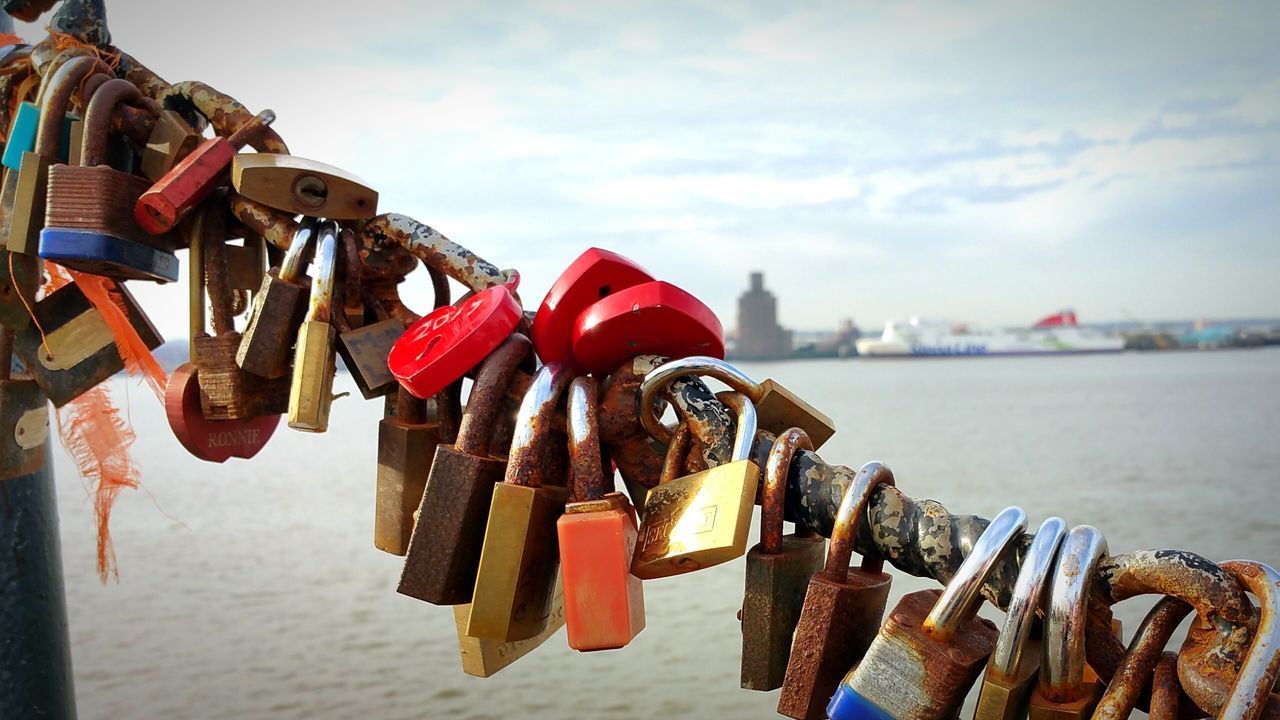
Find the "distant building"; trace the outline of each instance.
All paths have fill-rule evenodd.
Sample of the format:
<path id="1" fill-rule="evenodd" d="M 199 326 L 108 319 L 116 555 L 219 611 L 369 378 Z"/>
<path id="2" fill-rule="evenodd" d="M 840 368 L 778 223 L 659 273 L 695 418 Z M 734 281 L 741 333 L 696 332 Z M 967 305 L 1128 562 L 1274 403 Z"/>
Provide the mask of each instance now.
<path id="1" fill-rule="evenodd" d="M 750 288 L 738 300 L 738 321 L 735 357 L 746 359 L 773 359 L 790 357 L 792 353 L 792 333 L 780 326 L 777 320 L 777 302 L 775 296 L 763 287 L 763 272 L 751 272 L 750 277 Z"/>

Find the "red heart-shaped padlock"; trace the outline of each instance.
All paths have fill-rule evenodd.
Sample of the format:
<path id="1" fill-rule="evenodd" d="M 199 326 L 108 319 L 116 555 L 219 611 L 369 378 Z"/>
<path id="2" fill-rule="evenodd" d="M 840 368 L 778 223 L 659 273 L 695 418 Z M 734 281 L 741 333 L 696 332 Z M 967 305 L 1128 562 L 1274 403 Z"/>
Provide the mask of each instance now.
<path id="1" fill-rule="evenodd" d="M 724 358 L 723 328 L 713 312 L 699 300 L 678 287 L 662 281 L 653 281 L 624 289 L 596 302 L 580 314 L 574 326 L 573 351 L 576 363 L 587 371 L 595 373 L 612 372 L 627 359 L 642 354 L 653 354 L 675 359 L 696 355 Z"/>
<path id="2" fill-rule="evenodd" d="M 537 355 L 545 363 L 571 361 L 573 354 L 573 328 L 578 316 L 593 303 L 616 292 L 654 279 L 648 272 L 626 257 L 598 248 L 590 248 L 581 255 L 560 275 L 546 295 L 534 318 L 531 337 Z"/>
<path id="3" fill-rule="evenodd" d="M 202 413 L 196 367 L 188 362 L 179 367 L 171 376 L 165 392 L 165 410 L 172 431 L 182 445 L 194 456 L 205 461 L 221 463 L 232 457 L 247 459 L 254 457 L 265 445 L 275 432 L 281 418 L 279 414 L 240 420 L 208 420 Z"/>
<path id="4" fill-rule="evenodd" d="M 492 286 L 452 306 L 440 308 L 425 316 L 409 327 L 394 344 L 388 355 L 388 365 L 392 374 L 409 393 L 423 399 L 430 398 L 463 376 L 487 357 L 515 328 L 523 314 L 522 308 L 506 286 Z"/>

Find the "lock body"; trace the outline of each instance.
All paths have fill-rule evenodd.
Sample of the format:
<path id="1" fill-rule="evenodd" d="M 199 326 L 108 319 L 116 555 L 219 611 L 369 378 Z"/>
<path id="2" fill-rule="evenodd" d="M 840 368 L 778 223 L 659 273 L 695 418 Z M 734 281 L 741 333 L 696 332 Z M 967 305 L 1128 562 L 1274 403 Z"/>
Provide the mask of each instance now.
<path id="1" fill-rule="evenodd" d="M 251 200 L 288 213 L 342 220 L 362 220 L 374 217 L 377 213 L 378 193 L 358 178 L 336 167 L 292 155 L 255 153 L 234 155 L 231 165 L 231 180 L 236 192 Z"/>
<path id="2" fill-rule="evenodd" d="M 390 554 L 403 556 L 407 552 L 414 525 L 414 514 L 420 505 L 433 458 L 441 440 L 440 423 L 411 423 L 395 418 L 385 418 L 379 422 L 377 479 L 374 530 L 374 546 Z"/>
<path id="3" fill-rule="evenodd" d="M 290 428 L 312 432 L 324 432 L 328 427 L 332 398 L 332 387 L 336 370 L 333 345 L 335 330 L 328 321 L 305 320 L 299 331 L 288 404 L 288 424 Z"/>
<path id="4" fill-rule="evenodd" d="M 215 336 L 201 335 L 192 339 L 196 364 L 199 368 L 198 381 L 203 415 L 210 420 L 239 420 L 284 413 L 287 409 L 289 384 L 286 378 L 269 379 L 243 371 L 235 364 L 235 354 L 241 342 L 241 334 L 236 331 L 229 331 Z"/>
<path id="5" fill-rule="evenodd" d="M 45 459 L 45 446 L 48 434 L 48 414 L 46 397 L 36 382 L 28 377 L 13 377 L 0 380 L 0 481 L 31 474 L 43 467 Z"/>
<path id="6" fill-rule="evenodd" d="M 988 666 L 983 675 L 975 712 L 975 720 L 1013 720 L 1027 717 L 1028 703 L 1038 677 L 1040 648 L 1038 639 L 1030 639 L 1015 676 L 1004 676 Z"/>
<path id="7" fill-rule="evenodd" d="M 782 686 L 792 647 L 793 635 L 805 601 L 806 590 L 812 577 L 821 569 L 825 559 L 824 540 L 820 537 L 801 537 L 791 535 L 783 537 L 781 552 L 767 553 L 761 545 L 754 546 L 747 554 L 745 588 L 742 612 L 742 661 L 740 683 L 743 688 L 758 690 L 773 690 Z"/>
<path id="8" fill-rule="evenodd" d="M 388 355 L 395 343 L 405 331 L 405 325 L 398 319 L 389 318 L 384 320 L 340 333 L 338 337 L 338 351 L 363 397 L 370 399 L 387 395 L 395 391 L 398 385 L 388 366 Z"/>
<path id="9" fill-rule="evenodd" d="M 467 635 L 471 604 L 454 605 L 453 610 L 463 673 L 478 677 L 489 677 L 504 669 L 542 645 L 548 639 L 556 634 L 567 622 L 561 584 L 557 581 L 545 627 L 539 634 L 531 638 L 510 642 L 503 642 Z"/>
<path id="10" fill-rule="evenodd" d="M 202 137 L 174 110 L 163 110 L 158 118 L 153 130 L 143 151 L 140 165 L 144 175 L 152 181 L 160 179 L 200 144 Z"/>
<path id="11" fill-rule="evenodd" d="M 753 462 L 745 460 L 723 465 L 659 485 L 651 489 L 646 498 L 639 544 L 631 571 L 643 580 L 679 574 L 719 564 L 744 555 L 759 478 L 759 467 Z"/>
<path id="12" fill-rule="evenodd" d="M 756 402 L 760 428 L 776 435 L 791 427 L 799 427 L 807 433 L 815 449 L 820 447 L 833 436 L 835 429 L 834 421 L 802 398 L 784 387 L 772 379 L 766 379 L 759 383 L 760 393 Z"/>
<path id="13" fill-rule="evenodd" d="M 645 626 L 645 617 L 642 581 L 629 572 L 638 536 L 635 513 L 628 500 L 619 493 L 608 493 L 601 500 L 570 503 L 556 524 L 564 589 L 565 609 L 569 647 L 582 652 L 625 647 Z"/>
<path id="14" fill-rule="evenodd" d="M 237 351 L 236 360 L 238 366 L 247 372 L 267 378 L 285 377 L 289 372 L 290 351 L 307 311 L 308 287 L 302 284 L 280 279 L 280 268 L 273 268 L 262 278 L 262 284 L 255 298 L 251 316 Z"/>
<path id="15" fill-rule="evenodd" d="M 477 573 L 467 635 L 502 641 L 516 641 L 536 636 L 546 628 L 558 565 L 556 525 L 568 499 L 567 488 L 555 486 L 532 487 L 503 482 L 493 486 L 492 497 Z"/>

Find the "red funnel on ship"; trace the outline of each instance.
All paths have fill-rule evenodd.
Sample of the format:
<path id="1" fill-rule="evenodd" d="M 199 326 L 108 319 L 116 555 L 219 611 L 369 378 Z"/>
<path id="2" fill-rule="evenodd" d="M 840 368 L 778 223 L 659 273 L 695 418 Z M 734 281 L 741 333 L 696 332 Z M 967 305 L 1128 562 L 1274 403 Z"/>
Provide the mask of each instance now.
<path id="1" fill-rule="evenodd" d="M 1046 317 L 1035 323 L 1034 327 L 1038 328 L 1066 326 L 1077 326 L 1077 321 L 1076 316 L 1073 310 L 1064 310 L 1060 312 Z"/>

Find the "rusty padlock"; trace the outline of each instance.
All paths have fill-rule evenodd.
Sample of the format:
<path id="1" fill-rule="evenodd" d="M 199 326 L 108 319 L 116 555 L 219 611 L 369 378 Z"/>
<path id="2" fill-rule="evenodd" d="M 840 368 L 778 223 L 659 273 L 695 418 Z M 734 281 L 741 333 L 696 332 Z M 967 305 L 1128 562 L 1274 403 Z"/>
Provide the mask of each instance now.
<path id="1" fill-rule="evenodd" d="M 519 365 L 531 352 L 531 344 L 524 335 L 510 335 L 480 366 L 463 414 L 455 445 L 438 445 L 425 487 L 397 589 L 400 593 L 439 605 L 456 605 L 471 601 L 494 485 L 503 479 L 507 460 L 490 452 L 510 381 Z"/>
<path id="2" fill-rule="evenodd" d="M 814 533 L 783 535 L 784 509 L 788 473 L 798 448 L 812 451 L 813 446 L 804 430 L 791 427 L 776 438 L 766 461 L 761 504 L 761 541 L 747 553 L 744 598 L 741 615 L 742 645 L 740 684 L 745 689 L 772 691 L 782 686 L 791 650 L 793 635 L 802 610 L 808 585 L 824 563 L 824 539 Z"/>
<path id="3" fill-rule="evenodd" d="M 1040 638 L 1034 633 L 1037 614 L 1062 541 L 1066 534 L 1066 523 L 1061 517 L 1050 517 L 1042 523 L 1025 555 L 1018 574 L 996 645 L 982 679 L 974 719 L 979 720 L 1013 720 L 1025 717 L 1027 704 L 1038 673 L 1041 648 Z"/>
<path id="4" fill-rule="evenodd" d="M 830 719 L 839 720 L 869 716 L 886 716 L 903 720 L 941 720 L 954 717 L 995 646 L 998 631 L 991 621 L 975 616 L 982 599 L 980 591 L 988 575 L 1026 528 L 1026 513 L 1019 507 L 1008 507 L 993 518 L 942 592 L 931 589 L 905 595 L 891 612 L 861 662 L 847 674 L 827 708 Z"/>
<path id="5" fill-rule="evenodd" d="M 1280 700 L 1272 692 L 1280 675 L 1280 572 L 1258 561 L 1234 560 L 1221 563 L 1221 568 L 1229 573 L 1259 600 L 1261 609 L 1260 618 L 1246 658 L 1232 684 L 1230 695 L 1218 714 L 1219 718 L 1239 718 L 1243 720 L 1255 720 L 1266 715 L 1273 717 Z"/>
<path id="6" fill-rule="evenodd" d="M 874 551 L 863 556 L 860 567 L 850 568 L 854 545 L 873 493 L 881 485 L 893 486 L 896 482 L 888 467 L 875 461 L 863 465 L 845 492 L 835 518 L 825 565 L 810 581 L 795 633 L 777 709 L 780 714 L 799 720 L 819 720 L 825 717 L 826 705 L 848 668 L 860 661 L 879 629 L 893 578 L 883 570 L 884 558 Z"/>
<path id="7" fill-rule="evenodd" d="M 312 249 L 318 229 L 315 223 L 308 219 L 300 223 L 278 268 L 272 268 L 262 280 L 262 286 L 255 298 L 252 311 L 236 354 L 236 364 L 245 371 L 266 378 L 279 378 L 289 374 L 292 347 L 308 309 L 309 288 L 304 275 L 308 252 Z"/>
<path id="8" fill-rule="evenodd" d="M 374 535 L 374 547 L 390 554 L 402 556 L 406 554 L 414 525 L 414 517 L 420 504 L 436 450 L 440 444 L 454 442 L 451 432 L 456 427 L 459 408 L 460 385 L 455 385 L 428 401 L 419 400 L 402 389 L 397 395 L 397 410 L 394 416 L 379 421 Z"/>
<path id="9" fill-rule="evenodd" d="M 1160 600 L 1146 616 L 1136 632 L 1128 647 L 1121 663 L 1111 678 L 1091 717 L 1095 720 L 1126 720 L 1136 707 L 1163 653 L 1163 649 L 1180 623 L 1191 612 L 1191 606 L 1180 599 L 1166 596 Z"/>

